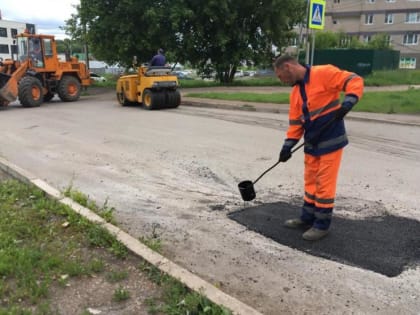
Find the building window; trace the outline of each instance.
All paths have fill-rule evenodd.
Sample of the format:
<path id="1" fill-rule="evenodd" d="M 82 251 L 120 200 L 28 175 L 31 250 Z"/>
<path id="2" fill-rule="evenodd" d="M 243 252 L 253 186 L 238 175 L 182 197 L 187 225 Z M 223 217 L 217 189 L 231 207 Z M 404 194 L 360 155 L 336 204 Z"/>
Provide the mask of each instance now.
<path id="1" fill-rule="evenodd" d="M 410 34 L 405 34 L 403 40 L 403 44 L 406 45 L 417 45 L 418 43 L 418 38 L 417 34 L 409 33 Z"/>
<path id="2" fill-rule="evenodd" d="M 386 35 L 385 38 L 385 44 L 389 46 L 391 46 L 392 40 L 391 36 L 390 35 Z"/>
<path id="3" fill-rule="evenodd" d="M 374 24 L 373 23 L 373 14 L 366 14 L 365 17 L 365 24 L 368 25 Z"/>
<path id="4" fill-rule="evenodd" d="M 420 16 L 419 12 L 410 12 L 406 14 L 406 21 L 404 22 L 409 23 L 419 23 L 420 21 Z"/>
<path id="5" fill-rule="evenodd" d="M 340 38 L 340 47 L 349 47 L 352 41 L 352 36 L 348 35 L 345 35 Z"/>
<path id="6" fill-rule="evenodd" d="M 334 0 L 333 4 L 334 3 L 339 4 L 340 2 L 340 0 Z"/>
<path id="7" fill-rule="evenodd" d="M 8 37 L 7 34 L 7 28 L 1 27 L 0 28 L 0 37 Z"/>
<path id="8" fill-rule="evenodd" d="M 27 23 L 26 26 L 26 32 L 30 34 L 35 34 L 35 26 L 36 25 Z"/>
<path id="9" fill-rule="evenodd" d="M 372 4 L 373 2 L 374 4 L 376 0 L 366 0 L 366 2 Z"/>
<path id="10" fill-rule="evenodd" d="M 6 44 L 0 44 L 0 53 L 7 54 L 9 54 L 9 46 Z"/>
<path id="11" fill-rule="evenodd" d="M 386 0 L 387 3 L 394 3 L 397 1 L 395 0 Z"/>
<path id="12" fill-rule="evenodd" d="M 364 35 L 363 38 L 363 42 L 365 43 L 369 43 L 371 40 L 371 35 Z"/>
<path id="13" fill-rule="evenodd" d="M 415 69 L 416 67 L 416 58 L 414 57 L 401 57 L 400 59 L 399 68 L 406 69 Z"/>
<path id="14" fill-rule="evenodd" d="M 11 34 L 12 38 L 16 38 L 17 34 L 18 34 L 18 30 L 14 28 L 11 28 Z"/>
<path id="15" fill-rule="evenodd" d="M 393 24 L 393 14 L 391 13 L 386 13 L 385 16 L 385 24 Z"/>

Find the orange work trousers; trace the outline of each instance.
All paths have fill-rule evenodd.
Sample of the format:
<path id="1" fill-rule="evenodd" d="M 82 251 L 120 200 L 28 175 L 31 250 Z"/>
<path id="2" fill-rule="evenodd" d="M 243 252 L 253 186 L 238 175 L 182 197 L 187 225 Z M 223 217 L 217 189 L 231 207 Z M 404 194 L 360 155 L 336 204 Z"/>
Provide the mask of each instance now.
<path id="1" fill-rule="evenodd" d="M 343 152 L 343 148 L 333 152 L 319 156 L 313 156 L 305 153 L 304 164 L 305 164 L 304 177 L 305 190 L 304 199 L 307 203 L 314 204 L 316 208 L 333 208 L 334 204 L 338 174 Z"/>

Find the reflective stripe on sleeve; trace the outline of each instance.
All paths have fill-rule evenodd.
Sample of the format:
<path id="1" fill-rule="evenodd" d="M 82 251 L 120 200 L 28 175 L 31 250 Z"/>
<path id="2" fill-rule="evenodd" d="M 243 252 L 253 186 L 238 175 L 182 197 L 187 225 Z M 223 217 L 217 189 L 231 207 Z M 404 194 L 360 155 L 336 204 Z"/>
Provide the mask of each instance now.
<path id="1" fill-rule="evenodd" d="M 354 105 L 355 104 L 357 103 L 358 99 L 356 96 L 350 95 L 346 95 L 343 101 L 343 103 L 345 102 L 349 102 Z"/>
<path id="2" fill-rule="evenodd" d="M 289 147 L 293 147 L 298 141 L 293 139 L 287 139 L 284 141 L 284 145 Z"/>
<path id="3" fill-rule="evenodd" d="M 300 126 L 302 125 L 302 121 L 300 120 L 289 120 L 289 125 Z"/>
<path id="4" fill-rule="evenodd" d="M 343 91 L 345 91 L 347 87 L 348 82 L 354 78 L 356 77 L 360 77 L 358 75 L 353 73 L 353 74 L 350 75 L 346 80 L 343 86 Z"/>

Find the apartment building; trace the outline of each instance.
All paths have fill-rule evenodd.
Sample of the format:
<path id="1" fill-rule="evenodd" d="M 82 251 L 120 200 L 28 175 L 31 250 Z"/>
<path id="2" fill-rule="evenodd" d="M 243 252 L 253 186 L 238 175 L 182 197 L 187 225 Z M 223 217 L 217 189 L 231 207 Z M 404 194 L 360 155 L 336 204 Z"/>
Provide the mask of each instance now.
<path id="1" fill-rule="evenodd" d="M 17 45 L 15 45 L 13 41 L 16 35 L 25 31 L 35 34 L 36 29 L 34 24 L 18 22 L 5 20 L 1 19 L 1 12 L 0 15 L 0 58 L 6 59 L 7 58 L 11 58 L 11 54 L 17 54 Z"/>
<path id="2" fill-rule="evenodd" d="M 400 68 L 416 69 L 420 69 L 420 46 L 419 42 L 420 32 L 420 0 L 327 0 L 325 14 L 325 30 L 340 32 L 340 31 L 352 36 L 357 36 L 361 41 L 368 42 L 377 34 L 385 34 L 393 48 L 400 51 Z"/>

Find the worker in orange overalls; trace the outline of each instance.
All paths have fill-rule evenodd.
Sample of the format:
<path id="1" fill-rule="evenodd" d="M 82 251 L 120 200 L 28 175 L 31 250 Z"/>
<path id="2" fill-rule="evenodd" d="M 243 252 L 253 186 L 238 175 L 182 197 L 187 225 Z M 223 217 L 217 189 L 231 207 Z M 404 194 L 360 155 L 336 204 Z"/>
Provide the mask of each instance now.
<path id="1" fill-rule="evenodd" d="M 308 229 L 302 236 L 305 240 L 316 241 L 327 235 L 330 226 L 336 191 L 336 185 L 343 149 L 348 143 L 343 118 L 362 97 L 364 84 L 363 79 L 354 73 L 340 69 L 332 65 L 306 66 L 302 65 L 294 58 L 286 54 L 277 58 L 273 64 L 276 75 L 283 82 L 293 86 L 290 96 L 289 125 L 286 137 L 279 156 L 279 161 L 286 162 L 292 155 L 291 151 L 303 135 L 305 143 L 304 148 L 305 155 L 304 160 L 304 201 L 300 218 L 285 221 L 286 227 L 297 228 L 307 227 Z M 344 91 L 344 98 L 340 105 L 340 93 Z"/>

